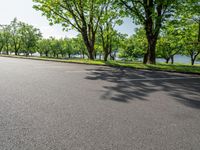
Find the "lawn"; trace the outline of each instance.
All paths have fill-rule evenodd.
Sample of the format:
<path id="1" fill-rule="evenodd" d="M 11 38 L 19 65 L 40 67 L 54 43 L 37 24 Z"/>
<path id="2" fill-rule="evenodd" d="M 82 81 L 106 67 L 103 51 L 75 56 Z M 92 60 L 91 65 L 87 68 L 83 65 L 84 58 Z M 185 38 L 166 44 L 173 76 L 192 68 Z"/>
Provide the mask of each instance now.
<path id="1" fill-rule="evenodd" d="M 174 64 L 174 65 L 162 63 L 157 63 L 156 65 L 152 65 L 148 64 L 147 65 L 143 64 L 140 62 L 134 62 L 116 61 L 109 61 L 105 62 L 100 60 L 96 60 L 80 59 L 60 59 L 41 57 L 27 57 L 23 56 L 7 55 L 0 55 L 0 56 L 5 57 L 19 58 L 26 59 L 38 60 L 49 61 L 59 62 L 66 63 L 77 63 L 81 64 L 98 65 L 102 65 L 120 67 L 127 67 L 137 69 L 144 69 L 153 70 L 170 71 L 186 73 L 191 73 L 200 74 L 200 65 L 196 65 L 192 66 L 188 64 Z"/>

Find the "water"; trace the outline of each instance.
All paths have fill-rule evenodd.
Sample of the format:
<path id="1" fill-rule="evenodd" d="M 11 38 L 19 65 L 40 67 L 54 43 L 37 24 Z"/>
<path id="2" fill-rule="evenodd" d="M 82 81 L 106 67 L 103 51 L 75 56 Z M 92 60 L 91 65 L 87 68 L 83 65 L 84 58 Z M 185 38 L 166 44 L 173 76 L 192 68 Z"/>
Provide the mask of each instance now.
<path id="1" fill-rule="evenodd" d="M 191 61 L 190 57 L 181 55 L 175 55 L 174 58 L 174 63 L 190 64 L 191 64 Z M 159 58 L 158 57 L 157 62 L 165 62 L 165 59 Z M 200 61 L 196 61 L 195 64 L 200 64 Z"/>

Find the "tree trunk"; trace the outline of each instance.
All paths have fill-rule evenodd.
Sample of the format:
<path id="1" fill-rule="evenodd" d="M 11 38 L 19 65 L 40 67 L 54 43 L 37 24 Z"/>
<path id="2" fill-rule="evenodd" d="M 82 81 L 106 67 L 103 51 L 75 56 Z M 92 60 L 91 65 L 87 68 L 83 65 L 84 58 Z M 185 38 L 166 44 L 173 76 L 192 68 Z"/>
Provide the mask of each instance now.
<path id="1" fill-rule="evenodd" d="M 6 55 L 9 55 L 9 50 L 7 49 L 9 49 L 7 44 L 6 49 Z"/>
<path id="2" fill-rule="evenodd" d="M 18 55 L 18 50 L 15 50 L 15 55 Z"/>
<path id="3" fill-rule="evenodd" d="M 166 63 L 168 64 L 170 59 L 171 58 L 166 58 Z"/>
<path id="4" fill-rule="evenodd" d="M 144 64 L 148 63 L 147 62 L 148 52 L 144 54 L 143 63 Z"/>
<path id="5" fill-rule="evenodd" d="M 110 56 L 111 60 L 115 60 L 115 57 L 111 55 L 113 54 L 110 53 Z"/>
<path id="6" fill-rule="evenodd" d="M 146 18 L 144 22 L 145 32 L 146 30 L 146 35 L 148 42 L 148 49 L 146 55 L 148 55 L 144 57 L 144 63 L 155 64 L 156 64 L 156 47 L 157 41 L 161 26 L 162 26 L 162 19 L 164 15 L 162 14 L 163 8 L 164 10 L 163 3 L 161 2 L 158 3 L 152 0 L 147 0 L 143 2 L 147 5 L 143 6 L 145 7 L 145 18 Z M 156 10 L 155 14 L 154 14 L 154 9 Z M 157 6 L 155 6 L 156 4 L 154 3 L 157 3 Z"/>
<path id="7" fill-rule="evenodd" d="M 109 54 L 108 53 L 104 53 L 104 61 L 107 61 L 108 59 Z"/>
<path id="8" fill-rule="evenodd" d="M 156 39 L 150 38 L 148 38 L 148 50 L 146 58 L 147 57 L 146 59 L 145 57 L 146 61 L 145 59 L 146 63 L 151 64 L 156 64 Z"/>
<path id="9" fill-rule="evenodd" d="M 29 56 L 29 52 L 26 52 L 26 57 L 28 57 Z"/>
<path id="10" fill-rule="evenodd" d="M 191 55 L 191 65 L 194 65 L 195 61 L 195 58 L 194 60 L 193 55 Z"/>
<path id="11" fill-rule="evenodd" d="M 83 51 L 82 57 L 84 60 L 85 56 L 84 52 Z"/>
<path id="12" fill-rule="evenodd" d="M 48 52 L 46 50 L 45 55 L 47 58 L 48 56 Z"/>
<path id="13" fill-rule="evenodd" d="M 14 48 L 15 54 L 16 56 L 18 54 L 19 46 L 18 48 L 16 44 L 14 44 Z"/>
<path id="14" fill-rule="evenodd" d="M 94 55 L 95 60 L 97 57 L 97 52 L 95 50 Z"/>
<path id="15" fill-rule="evenodd" d="M 193 58 L 191 61 L 191 65 L 194 65 L 195 61 Z"/>
<path id="16" fill-rule="evenodd" d="M 171 56 L 171 64 L 174 64 L 174 56 Z"/>
<path id="17" fill-rule="evenodd" d="M 146 21 L 145 24 L 146 38 L 147 36 L 148 46 L 147 52 L 144 56 L 144 60 L 143 63 L 146 64 L 146 63 L 151 64 L 156 64 L 156 46 L 157 40 L 159 33 L 160 27 L 159 25 L 159 29 L 156 30 L 152 28 L 154 28 L 154 25 L 151 14 L 152 13 L 148 12 L 149 17 Z"/>
<path id="18" fill-rule="evenodd" d="M 87 35 L 87 31 L 84 30 L 86 29 L 81 29 L 83 30 L 82 33 L 81 32 L 84 41 L 84 45 L 85 44 L 88 51 L 89 57 L 89 59 L 94 60 L 94 48 L 95 38 L 94 38 L 91 40 L 90 41 Z M 95 36 L 94 34 L 93 36 Z"/>
<path id="19" fill-rule="evenodd" d="M 89 59 L 94 60 L 93 50 L 88 50 L 89 55 Z"/>
<path id="20" fill-rule="evenodd" d="M 191 65 L 194 65 L 197 57 L 200 53 L 199 51 L 198 53 L 194 54 L 193 52 L 191 55 Z"/>

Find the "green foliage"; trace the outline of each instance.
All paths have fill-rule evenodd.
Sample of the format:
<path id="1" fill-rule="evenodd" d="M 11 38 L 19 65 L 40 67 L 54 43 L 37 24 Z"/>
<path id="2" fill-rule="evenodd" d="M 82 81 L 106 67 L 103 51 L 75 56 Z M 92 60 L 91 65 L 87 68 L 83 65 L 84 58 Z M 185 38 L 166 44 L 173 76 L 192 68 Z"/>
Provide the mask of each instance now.
<path id="1" fill-rule="evenodd" d="M 86 54 L 88 58 L 89 55 L 88 54 L 87 49 L 85 45 L 82 37 L 80 36 L 82 35 L 78 35 L 75 39 L 74 37 L 74 43 L 75 41 L 74 45 L 75 44 L 78 51 L 78 54 L 81 55 L 82 59 L 83 57 L 84 59 Z"/>
<path id="2" fill-rule="evenodd" d="M 191 64 L 193 65 L 196 59 L 200 53 L 200 44 L 197 39 L 197 32 L 195 32 L 198 28 L 197 24 L 191 24 L 189 25 L 184 27 L 184 35 L 182 40 L 183 40 L 185 44 L 184 48 L 184 52 L 182 52 L 186 55 L 189 55 L 191 58 Z"/>
<path id="3" fill-rule="evenodd" d="M 161 34 L 158 41 L 157 48 L 157 56 L 165 59 L 166 61 L 167 64 L 171 58 L 171 60 L 172 65 L 174 62 L 174 56 L 177 54 L 182 54 L 184 43 L 182 39 L 184 34 L 180 28 L 175 24 L 174 25 L 173 21 L 168 23 L 167 23 L 163 29 L 162 28 Z"/>
<path id="4" fill-rule="evenodd" d="M 35 28 L 31 25 L 29 25 L 25 23 L 19 21 L 15 18 L 9 25 L 1 25 L 0 28 L 0 52 L 2 52 L 8 55 L 10 53 L 15 53 L 15 55 L 20 55 L 18 54 L 23 53 L 27 55 L 34 53 L 37 45 L 38 40 L 42 37 L 41 33 L 40 33 L 39 29 Z"/>
<path id="5" fill-rule="evenodd" d="M 86 26 L 87 25 L 91 24 L 90 20 L 91 18 L 94 24 L 97 20 L 96 16 L 101 15 L 103 10 L 105 6 L 103 6 L 108 1 L 104 0 L 84 0 L 84 2 L 81 0 L 33 0 L 35 3 L 34 8 L 41 11 L 43 15 L 45 15 L 52 25 L 55 24 L 60 24 L 63 26 L 64 30 L 68 30 L 75 29 L 78 31 L 80 31 L 84 25 L 84 22 Z"/>
<path id="6" fill-rule="evenodd" d="M 46 16 L 49 21 L 51 25 L 56 24 L 60 24 L 62 25 L 64 30 L 76 29 L 80 34 L 81 34 L 88 51 L 90 59 L 94 59 L 94 49 L 96 33 L 98 29 L 101 19 L 107 17 L 105 16 L 104 15 L 104 11 L 108 4 L 108 0 L 83 0 L 85 1 L 79 0 L 32 0 L 35 2 L 34 9 L 42 11 L 42 14 Z"/>
<path id="7" fill-rule="evenodd" d="M 51 52 L 51 44 L 50 39 L 40 39 L 42 40 L 38 41 L 37 48 L 37 50 L 40 54 L 40 56 L 46 55 L 44 56 L 48 57 L 49 55 L 50 50 Z"/>
<path id="8" fill-rule="evenodd" d="M 136 33 L 135 34 L 124 41 L 125 45 L 124 43 L 124 47 L 120 52 L 120 56 L 121 58 L 125 58 L 129 60 L 135 60 L 135 59 L 143 57 L 144 54 L 148 46 L 146 38 L 145 32 L 143 28 L 138 28 L 140 29 L 136 29 Z"/>
<path id="9" fill-rule="evenodd" d="M 120 0 L 118 1 L 117 1 L 121 7 L 122 11 L 128 16 L 132 18 L 135 23 L 143 26 L 145 30 L 148 43 L 148 50 L 147 48 L 146 53 L 144 56 L 144 63 L 155 64 L 156 62 L 156 52 L 155 52 L 157 40 L 161 28 L 164 21 L 171 17 L 174 13 L 175 7 L 179 2 L 180 1 L 168 0 L 144 0 L 146 1 L 138 0 Z"/>
<path id="10" fill-rule="evenodd" d="M 21 35 L 20 31 L 22 27 L 22 25 L 21 27 L 22 22 L 19 22 L 16 17 L 15 19 L 14 17 L 14 19 L 10 24 L 10 45 L 12 50 L 14 50 L 15 55 L 18 55 L 20 48 L 22 48 L 22 41 L 23 43 L 22 38 L 22 33 Z"/>
<path id="11" fill-rule="evenodd" d="M 11 31 L 10 33 L 11 29 L 10 25 L 2 25 L 1 28 L 1 43 L 2 41 L 1 46 L 3 53 L 6 53 L 8 56 L 10 47 L 11 35 Z"/>
<path id="12" fill-rule="evenodd" d="M 6 44 L 8 39 L 7 40 L 6 31 L 6 26 L 2 26 L 1 24 L 0 29 L 0 54 L 4 48 Z"/>
<path id="13" fill-rule="evenodd" d="M 65 39 L 61 41 L 62 46 L 62 50 L 61 51 L 63 56 L 63 54 L 68 55 L 68 58 L 71 58 L 71 55 L 77 54 L 78 53 L 77 50 L 78 52 L 78 48 L 79 47 L 75 46 L 80 44 L 76 43 L 75 39 L 73 39 L 65 38 Z"/>
<path id="14" fill-rule="evenodd" d="M 48 38 L 50 39 L 42 39 L 38 42 L 37 47 L 37 52 L 41 53 L 40 54 L 40 56 L 50 57 L 59 58 L 71 58 L 73 54 L 74 55 L 82 55 L 82 57 L 84 57 L 83 55 L 87 54 L 86 53 L 86 49 L 84 44 L 82 40 L 83 39 L 79 37 L 73 38 L 66 38 L 56 39 L 52 37 Z"/>
<path id="15" fill-rule="evenodd" d="M 25 53 L 28 57 L 29 54 L 33 54 L 35 51 L 36 45 L 37 47 L 37 42 L 39 41 L 42 36 L 40 30 L 36 28 L 35 28 L 31 25 L 29 25 L 25 23 L 21 22 L 20 24 L 20 28 L 19 31 L 21 35 L 22 45 L 23 48 L 21 52 Z"/>
<path id="16" fill-rule="evenodd" d="M 200 5 L 199 0 L 187 0 L 183 3 L 181 3 L 181 4 L 177 10 L 176 20 L 175 24 L 182 30 L 183 36 L 182 40 L 185 44 L 184 45 L 184 50 L 183 54 L 188 55 L 191 57 L 191 62 L 192 66 L 195 62 L 195 61 L 200 53 Z"/>
<path id="17" fill-rule="evenodd" d="M 113 1 L 110 1 L 110 4 L 106 6 L 104 13 L 104 18 L 101 19 L 99 28 L 98 37 L 98 42 L 101 43 L 102 50 L 104 55 L 104 61 L 107 61 L 109 55 L 112 59 L 115 59 L 115 56 L 113 55 L 112 54 L 114 50 L 117 51 L 114 47 L 117 39 L 118 33 L 115 29 L 115 27 L 121 25 L 123 22 L 122 18 L 121 20 L 120 10 L 115 7 L 113 7 Z M 96 47 L 100 48 L 99 43 Z"/>

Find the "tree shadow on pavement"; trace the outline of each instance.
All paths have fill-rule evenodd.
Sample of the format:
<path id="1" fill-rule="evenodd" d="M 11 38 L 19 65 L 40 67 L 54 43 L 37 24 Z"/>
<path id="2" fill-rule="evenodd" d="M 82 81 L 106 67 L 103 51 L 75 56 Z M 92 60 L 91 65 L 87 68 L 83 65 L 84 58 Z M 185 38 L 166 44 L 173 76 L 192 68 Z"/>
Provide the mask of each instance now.
<path id="1" fill-rule="evenodd" d="M 106 100 L 111 100 L 119 102 L 123 102 L 127 103 L 134 100 L 139 100 L 148 101 L 150 94 L 161 91 L 167 93 L 170 97 L 184 105 L 193 108 L 200 109 L 200 78 L 191 79 L 183 79 L 186 77 L 191 77 L 191 75 L 174 73 L 159 71 L 137 70 L 125 68 L 117 68 L 110 67 L 106 68 L 87 69 L 88 73 L 86 77 L 87 80 L 97 80 L 106 81 L 112 83 L 107 85 L 103 86 L 104 91 L 101 97 Z M 167 78 L 184 78 L 182 79 L 169 79 Z M 159 79 L 164 78 L 166 79 Z"/>

